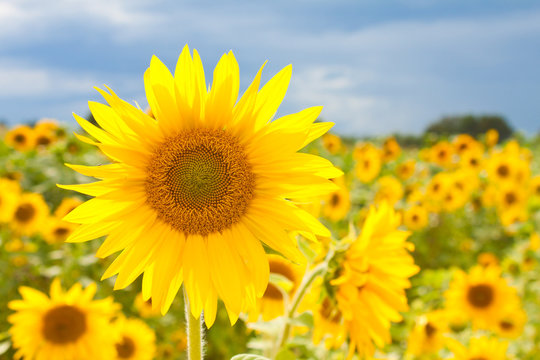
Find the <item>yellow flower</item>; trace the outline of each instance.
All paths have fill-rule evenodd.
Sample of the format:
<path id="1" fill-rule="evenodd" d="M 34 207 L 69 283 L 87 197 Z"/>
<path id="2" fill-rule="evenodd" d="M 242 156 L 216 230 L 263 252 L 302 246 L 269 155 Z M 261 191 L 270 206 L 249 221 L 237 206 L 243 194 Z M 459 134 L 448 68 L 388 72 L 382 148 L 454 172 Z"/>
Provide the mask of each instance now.
<path id="1" fill-rule="evenodd" d="M 28 151 L 33 149 L 35 145 L 35 134 L 33 130 L 29 127 L 25 125 L 21 125 L 12 129 L 6 133 L 5 138 L 5 143 L 19 151 Z"/>
<path id="2" fill-rule="evenodd" d="M 409 336 L 407 349 L 407 353 L 417 356 L 438 352 L 445 344 L 445 338 L 444 334 L 448 331 L 447 316 L 441 309 L 427 314 L 418 318 L 414 327 Z"/>
<path id="3" fill-rule="evenodd" d="M 380 151 L 371 144 L 369 142 L 364 144 L 360 144 L 356 146 L 354 151 L 353 156 L 356 161 L 355 170 L 356 177 L 363 183 L 369 183 L 377 177 L 381 170 L 382 162 Z"/>
<path id="4" fill-rule="evenodd" d="M 394 177 L 388 175 L 378 179 L 377 183 L 378 187 L 378 190 L 375 196 L 375 202 L 382 202 L 386 201 L 390 204 L 394 204 L 402 198 L 404 194 L 404 190 L 401 182 Z"/>
<path id="5" fill-rule="evenodd" d="M 483 151 L 479 150 L 475 150 L 473 149 L 462 154 L 460 158 L 460 164 L 463 168 L 473 170 L 478 172 L 482 170 L 484 165 L 484 156 Z"/>
<path id="6" fill-rule="evenodd" d="M 414 160 L 411 159 L 404 162 L 399 165 L 398 166 L 396 170 L 397 174 L 402 180 L 406 180 L 410 178 L 414 175 L 416 163 Z"/>
<path id="7" fill-rule="evenodd" d="M 540 175 L 535 175 L 537 176 L 532 177 L 530 183 L 530 194 L 533 196 L 540 198 Z"/>
<path id="8" fill-rule="evenodd" d="M 38 121 L 34 128 L 35 136 L 35 143 L 36 147 L 47 147 L 57 140 L 56 134 L 59 127 L 56 121 L 57 120 L 44 118 Z"/>
<path id="9" fill-rule="evenodd" d="M 490 252 L 484 252 L 479 254 L 477 260 L 478 264 L 482 266 L 482 267 L 495 266 L 499 266 L 499 260 L 496 256 L 496 255 Z"/>
<path id="10" fill-rule="evenodd" d="M 135 298 L 134 304 L 136 309 L 141 317 L 146 318 L 156 317 L 160 315 L 161 315 L 161 313 L 159 309 L 155 308 L 152 307 L 152 300 L 151 298 L 145 301 L 143 297 L 142 293 L 139 293 Z"/>
<path id="11" fill-rule="evenodd" d="M 506 354 L 508 346 L 508 342 L 501 342 L 495 338 L 480 337 L 470 338 L 470 342 L 468 347 L 463 346 L 456 341 L 449 342 L 449 347 L 455 356 L 452 360 L 507 360 Z"/>
<path id="12" fill-rule="evenodd" d="M 540 249 L 540 236 L 539 234 L 535 232 L 530 235 L 529 244 L 529 249 L 533 251 L 538 251 L 536 250 Z"/>
<path id="13" fill-rule="evenodd" d="M 186 45 L 180 56 L 173 76 L 161 61 L 154 56 L 144 77 L 147 98 L 155 119 L 111 93 L 99 90 L 110 106 L 90 102 L 90 109 L 101 129 L 76 116 L 80 125 L 99 142 L 79 136 L 82 140 L 97 146 L 112 160 L 112 164 L 93 167 L 69 165 L 78 172 L 103 180 L 90 184 L 63 186 L 95 197 L 78 207 L 65 217 L 66 221 L 82 224 L 67 241 L 80 242 L 107 235 L 96 256 L 104 257 L 123 250 L 102 277 L 107 278 L 118 274 L 114 288 L 121 290 L 143 273 L 142 290 L 145 300 L 152 298 L 152 304 L 165 314 L 183 282 L 194 317 L 198 318 L 203 310 L 207 327 L 215 321 L 218 297 L 223 300 L 232 324 L 236 321 L 239 313 L 254 307 L 256 298 L 263 295 L 268 284 L 269 268 L 262 243 L 296 262 L 306 261 L 287 231 L 299 231 L 329 237 L 329 231 L 307 212 L 288 199 L 323 197 L 337 188 L 329 179 L 343 174 L 325 159 L 297 151 L 326 132 L 332 123 L 314 123 L 322 108 L 315 107 L 271 121 L 285 94 L 291 75 L 291 66 L 286 66 L 259 91 L 261 69 L 242 97 L 237 101 L 239 85 L 239 68 L 233 53 L 224 54 L 215 68 L 212 85 L 208 91 L 202 64 L 197 51 L 192 55 Z"/>
<path id="14" fill-rule="evenodd" d="M 339 136 L 332 134 L 328 133 L 324 135 L 323 135 L 322 139 L 323 145 L 328 152 L 333 155 L 339 153 L 342 147 L 342 145 L 341 140 Z"/>
<path id="15" fill-rule="evenodd" d="M 527 316 L 523 309 L 517 308 L 513 309 L 507 307 L 502 315 L 501 313 L 497 322 L 494 327 L 494 331 L 496 331 L 499 336 L 507 338 L 511 338 L 515 339 L 519 337 L 523 332 L 524 327 L 527 321 Z"/>
<path id="16" fill-rule="evenodd" d="M 422 206 L 417 205 L 410 208 L 404 212 L 403 221 L 405 226 L 411 230 L 419 230 L 423 228 L 428 224 L 429 220 L 429 214 L 426 208 Z"/>
<path id="17" fill-rule="evenodd" d="M 523 159 L 513 151 L 508 151 L 506 152 L 502 152 L 494 153 L 488 161 L 487 166 L 488 177 L 493 182 L 499 184 L 503 182 L 512 182 L 522 184 L 528 180 L 530 172 L 529 165 L 527 161 Z"/>
<path id="18" fill-rule="evenodd" d="M 47 243 L 52 244 L 60 244 L 65 242 L 66 240 L 77 227 L 77 225 L 64 221 L 57 217 L 49 217 L 44 223 L 43 229 L 41 229 L 43 236 Z"/>
<path id="19" fill-rule="evenodd" d="M 271 274 L 276 274 L 282 276 L 287 279 L 290 283 L 287 290 L 283 289 L 279 286 L 269 283 L 262 297 L 257 300 L 257 305 L 255 311 L 250 312 L 250 321 L 256 321 L 261 313 L 263 321 L 268 321 L 276 318 L 284 314 L 284 308 L 285 304 L 283 294 L 286 293 L 290 301 L 301 281 L 304 271 L 302 267 L 294 264 L 278 255 L 269 254 L 267 256 Z"/>
<path id="20" fill-rule="evenodd" d="M 451 144 L 446 141 L 441 141 L 436 144 L 430 149 L 430 161 L 442 167 L 447 167 L 452 164 L 453 156 L 453 148 Z"/>
<path id="21" fill-rule="evenodd" d="M 33 193 L 23 193 L 20 197 L 11 222 L 10 224 L 14 231 L 23 235 L 31 235 L 41 230 L 41 227 L 49 214 L 49 209 L 41 194 Z"/>
<path id="22" fill-rule="evenodd" d="M 345 184 L 338 181 L 335 182 L 339 185 L 339 189 L 331 193 L 327 198 L 324 205 L 323 210 L 323 215 L 327 218 L 333 221 L 338 221 L 344 219 L 347 215 L 351 207 L 350 195 Z"/>
<path id="23" fill-rule="evenodd" d="M 462 271 L 458 271 L 445 294 L 447 308 L 452 311 L 461 311 L 469 317 L 478 328 L 490 328 L 498 321 L 501 313 L 507 307 L 514 308 L 518 306 L 519 302 L 519 298 L 514 288 L 510 287 L 507 283 L 500 275 L 500 268 L 492 266 L 488 267 L 475 266 L 467 274 Z"/>
<path id="24" fill-rule="evenodd" d="M 467 134 L 460 134 L 454 138 L 453 142 L 454 150 L 458 155 L 462 156 L 467 153 L 472 151 L 477 150 L 477 151 L 482 149 L 482 145 L 478 142 L 471 136 Z"/>
<path id="25" fill-rule="evenodd" d="M 150 360 L 154 359 L 156 349 L 155 340 L 155 335 L 153 330 L 149 328 L 147 324 L 138 319 L 126 319 L 120 316 L 113 324 L 117 338 L 115 345 L 116 353 L 115 360 Z"/>
<path id="26" fill-rule="evenodd" d="M 488 147 L 492 147 L 496 145 L 498 142 L 499 138 L 499 134 L 497 130 L 493 129 L 489 129 L 486 133 L 486 138 L 485 136 L 486 144 Z"/>
<path id="27" fill-rule="evenodd" d="M 388 162 L 396 159 L 401 153 L 401 149 L 398 142 L 396 141 L 394 137 L 390 137 L 385 140 L 383 144 L 382 155 L 383 160 L 384 162 Z"/>
<path id="28" fill-rule="evenodd" d="M 54 216 L 59 217 L 57 218 L 62 218 L 65 216 L 77 207 L 83 203 L 83 201 L 78 198 L 72 197 L 63 198 L 60 204 L 54 212 Z"/>
<path id="29" fill-rule="evenodd" d="M 13 345 L 17 350 L 14 358 L 27 360 L 40 359 L 86 360 L 105 359 L 112 359 L 114 355 L 114 335 L 109 324 L 111 317 L 115 315 L 119 307 L 109 298 L 98 300 L 92 300 L 96 291 L 96 286 L 94 282 L 83 290 L 81 284 L 77 283 L 65 293 L 62 289 L 58 278 L 51 283 L 50 298 L 40 291 L 24 286 L 18 289 L 24 299 L 10 301 L 7 306 L 16 312 L 7 318 L 12 325 L 9 331 L 12 337 Z"/>
<path id="30" fill-rule="evenodd" d="M 314 308 L 313 313 L 313 319 L 314 323 L 313 330 L 313 340 L 314 344 L 318 344 L 324 340 L 325 349 L 337 349 L 344 343 L 347 338 L 347 328 L 344 324 L 342 314 L 337 304 L 328 297 L 325 297 L 323 301 Z"/>
<path id="31" fill-rule="evenodd" d="M 16 210 L 19 199 L 20 193 L 20 187 L 18 183 L 14 181 L 4 178 L 0 178 L 0 223 L 7 223 L 11 221 Z"/>
<path id="32" fill-rule="evenodd" d="M 408 251 L 413 249 L 413 245 L 406 241 L 411 232 L 397 230 L 401 222 L 400 215 L 393 210 L 387 203 L 383 201 L 378 208 L 371 207 L 361 233 L 346 251 L 339 277 L 331 281 L 332 285 L 337 286 L 337 295 L 338 305 L 349 333 L 350 341 L 349 359 L 357 352 L 362 356 L 367 355 L 372 355 L 376 346 L 380 348 L 391 341 L 389 329 L 392 322 L 398 322 L 403 319 L 399 312 L 408 310 L 407 298 L 404 290 L 410 287 L 409 278 L 420 270 Z"/>

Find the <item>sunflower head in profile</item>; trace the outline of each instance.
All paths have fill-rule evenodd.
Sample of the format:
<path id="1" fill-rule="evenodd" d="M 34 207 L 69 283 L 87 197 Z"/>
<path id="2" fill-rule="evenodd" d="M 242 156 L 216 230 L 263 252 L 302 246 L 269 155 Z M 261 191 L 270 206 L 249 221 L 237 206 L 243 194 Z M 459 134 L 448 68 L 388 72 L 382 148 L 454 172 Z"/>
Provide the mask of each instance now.
<path id="1" fill-rule="evenodd" d="M 480 266 L 475 266 L 470 270 L 468 274 L 462 271 L 458 271 L 445 294 L 447 308 L 451 311 L 460 311 L 467 315 L 472 320 L 474 325 L 480 328 L 491 328 L 498 320 L 503 309 L 508 307 L 513 308 L 519 308 L 519 298 L 514 288 L 510 287 L 502 277 L 500 268 L 495 266 L 484 267 Z"/>
<path id="2" fill-rule="evenodd" d="M 256 298 L 262 297 L 268 285 L 269 268 L 262 242 L 292 261 L 303 262 L 304 257 L 287 231 L 298 231 L 329 237 L 329 231 L 307 212 L 297 207 L 290 199 L 322 197 L 335 190 L 337 186 L 327 179 L 342 175 L 329 161 L 317 156 L 297 151 L 329 130 L 331 123 L 314 123 L 322 107 L 314 107 L 271 121 L 285 95 L 291 75 L 291 66 L 286 67 L 259 89 L 262 68 L 238 101 L 239 67 L 232 52 L 223 55 L 216 67 L 209 91 L 199 54 L 186 46 L 179 57 L 174 76 L 157 57 L 153 57 L 144 77 L 146 93 L 153 117 L 122 100 L 113 92 L 100 91 L 110 106 L 90 102 L 90 109 L 99 127 L 77 116 L 78 123 L 97 141 L 83 136 L 79 138 L 100 148 L 111 160 L 111 164 L 93 167 L 70 165 L 74 170 L 101 180 L 90 184 L 63 187 L 96 197 L 78 207 L 65 217 L 67 221 L 82 224 L 67 241 L 84 241 L 109 235 L 96 254 L 103 257 L 122 251 L 105 273 L 104 278 L 117 274 L 116 289 L 124 288 L 144 272 L 142 290 L 145 301 L 151 297 L 153 306 L 166 313 L 180 287 L 184 284 L 193 315 L 198 318 L 204 309 L 206 325 L 211 326 L 215 319 L 218 297 L 222 299 L 233 324 L 241 311 L 255 307 Z"/>
<path id="3" fill-rule="evenodd" d="M 19 198 L 19 200 L 14 212 L 10 225 L 15 232 L 25 235 L 31 235 L 41 230 L 41 227 L 49 214 L 49 208 L 41 194 L 35 193 L 23 193 Z"/>
<path id="4" fill-rule="evenodd" d="M 76 360 L 111 359 L 114 355 L 114 335 L 110 330 L 109 322 L 119 309 L 118 305 L 113 303 L 112 298 L 93 300 L 96 288 L 94 283 L 83 289 L 79 282 L 65 292 L 61 287 L 59 279 L 55 279 L 51 284 L 50 297 L 35 289 L 22 286 L 19 291 L 24 299 L 9 302 L 8 307 L 16 312 L 7 318 L 12 325 L 9 331 L 12 337 L 13 345 L 17 350 L 15 358 L 28 360 L 37 359 L 57 359 Z"/>
<path id="5" fill-rule="evenodd" d="M 156 339 L 154 331 L 144 322 L 138 319 L 127 319 L 123 317 L 119 317 L 113 324 L 116 340 L 115 344 L 116 356 L 112 359 L 117 360 L 153 360 L 156 352 Z"/>
<path id="6" fill-rule="evenodd" d="M 257 300 L 257 305 L 255 311 L 250 312 L 250 320 L 256 321 L 260 313 L 264 321 L 268 321 L 283 315 L 285 310 L 285 296 L 289 302 L 300 284 L 304 271 L 302 267 L 291 262 L 278 255 L 270 254 L 267 256 L 269 265 L 270 273 L 283 277 L 286 282 L 274 284 L 269 283 L 262 297 Z"/>
<path id="7" fill-rule="evenodd" d="M 27 151 L 32 150 L 35 146 L 35 133 L 33 129 L 28 126 L 24 125 L 20 125 L 8 131 L 5 136 L 5 142 L 10 146 L 19 151 Z"/>
<path id="8" fill-rule="evenodd" d="M 337 277 L 330 280 L 330 284 L 335 286 L 337 304 L 350 336 L 349 359 L 357 352 L 362 356 L 371 356 L 376 347 L 381 348 L 391 341 L 390 331 L 391 323 L 401 321 L 402 317 L 400 312 L 408 309 L 407 298 L 404 290 L 411 286 L 409 278 L 419 271 L 419 267 L 414 264 L 414 260 L 408 251 L 414 249 L 413 245 L 406 241 L 411 232 L 398 230 L 401 223 L 401 217 L 388 203 L 382 202 L 377 208 L 371 207 L 365 221 L 360 234 L 341 257 L 341 270 L 336 272 Z"/>

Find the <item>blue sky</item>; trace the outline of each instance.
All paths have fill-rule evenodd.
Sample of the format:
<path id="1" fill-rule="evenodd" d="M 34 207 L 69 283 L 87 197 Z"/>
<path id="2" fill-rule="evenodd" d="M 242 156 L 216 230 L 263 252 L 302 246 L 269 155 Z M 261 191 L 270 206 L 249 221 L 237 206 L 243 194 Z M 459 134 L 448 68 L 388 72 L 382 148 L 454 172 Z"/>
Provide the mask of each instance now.
<path id="1" fill-rule="evenodd" d="M 293 77 L 287 95 L 278 115 L 294 112 L 313 105 L 324 105 L 322 117 L 336 123 L 335 131 L 344 134 L 373 135 L 397 131 L 417 133 L 442 115 L 496 113 L 504 116 L 517 128 L 527 133 L 540 131 L 540 3 L 533 1 L 473 1 L 383 0 L 329 1 L 308 0 L 246 1 L 100 0 L 86 1 L 0 0 L 0 117 L 13 124 L 46 116 L 72 122 L 72 111 L 84 116 L 88 113 L 87 100 L 102 101 L 93 87 L 108 84 L 124 99 L 146 105 L 142 76 L 154 53 L 172 69 L 184 44 L 199 50 L 209 75 L 222 53 L 232 49 L 240 65 L 242 92 L 265 60 L 269 60 L 264 75 L 265 80 L 289 63 L 293 63 Z"/>

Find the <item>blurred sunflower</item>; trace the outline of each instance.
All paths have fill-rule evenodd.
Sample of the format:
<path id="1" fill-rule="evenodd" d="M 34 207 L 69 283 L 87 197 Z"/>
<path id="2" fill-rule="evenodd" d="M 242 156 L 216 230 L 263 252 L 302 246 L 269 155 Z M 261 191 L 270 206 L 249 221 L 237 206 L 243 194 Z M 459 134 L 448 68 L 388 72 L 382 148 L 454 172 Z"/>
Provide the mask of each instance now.
<path id="1" fill-rule="evenodd" d="M 59 217 L 57 218 L 62 218 L 65 216 L 77 207 L 83 203 L 83 201 L 78 198 L 74 197 L 65 197 L 67 198 L 63 198 L 61 202 L 58 206 L 54 212 L 54 216 Z"/>
<path id="2" fill-rule="evenodd" d="M 31 235 L 41 230 L 41 227 L 49 214 L 49 209 L 41 194 L 35 193 L 23 193 L 19 198 L 18 203 L 13 215 L 10 225 L 15 232 L 24 235 Z"/>
<path id="3" fill-rule="evenodd" d="M 41 229 L 43 236 L 47 243 L 52 244 L 57 244 L 64 243 L 66 240 L 77 227 L 77 225 L 64 221 L 57 217 L 49 217 L 44 222 L 43 228 Z"/>
<path id="4" fill-rule="evenodd" d="M 469 346 L 465 347 L 456 341 L 449 342 L 449 347 L 455 357 L 452 360 L 507 360 L 506 354 L 508 346 L 508 342 L 500 342 L 497 338 L 478 337 L 470 338 Z"/>
<path id="5" fill-rule="evenodd" d="M 5 223 L 10 222 L 17 208 L 18 203 L 20 194 L 20 187 L 18 182 L 4 178 L 0 178 L 0 223 Z"/>
<path id="6" fill-rule="evenodd" d="M 340 152 L 342 148 L 342 143 L 340 137 L 336 135 L 328 133 L 327 133 L 322 136 L 322 142 L 324 147 L 330 154 L 334 155 Z"/>
<path id="7" fill-rule="evenodd" d="M 504 313 L 500 315 L 498 320 L 494 327 L 494 331 L 500 336 L 506 338 L 518 338 L 523 332 L 524 327 L 527 321 L 527 316 L 524 310 L 517 308 L 513 309 L 509 308 L 506 308 Z"/>
<path id="8" fill-rule="evenodd" d="M 336 302 L 325 296 L 324 300 L 313 309 L 313 319 L 314 323 L 313 330 L 313 343 L 318 344 L 324 340 L 324 345 L 327 350 L 336 349 L 342 346 L 342 344 L 347 340 L 347 328 L 344 323 L 342 314 Z"/>
<path id="9" fill-rule="evenodd" d="M 239 85 L 239 68 L 233 53 L 224 54 L 215 68 L 212 86 L 208 91 L 202 64 L 197 51 L 192 55 L 186 45 L 179 58 L 174 77 L 162 62 L 154 56 L 144 77 L 147 98 L 155 119 L 109 92 L 99 90 L 110 106 L 90 102 L 90 109 L 101 129 L 76 115 L 79 124 L 99 142 L 79 136 L 83 141 L 96 145 L 112 160 L 112 164 L 94 167 L 70 165 L 76 171 L 103 180 L 90 184 L 63 186 L 95 197 L 72 211 L 64 220 L 82 224 L 67 241 L 76 242 L 109 235 L 96 254 L 105 257 L 122 250 L 102 278 L 118 275 L 115 288 L 121 290 L 143 273 L 142 295 L 165 314 L 183 282 L 189 299 L 192 315 L 197 319 L 203 310 L 207 327 L 215 321 L 218 297 L 223 300 L 232 324 L 236 321 L 239 313 L 255 306 L 256 298 L 263 296 L 268 283 L 269 267 L 261 241 L 284 256 L 297 262 L 305 261 L 295 242 L 285 231 L 300 231 L 330 237 L 329 231 L 307 212 L 298 208 L 288 199 L 323 197 L 337 188 L 329 179 L 342 175 L 327 159 L 297 151 L 326 132 L 332 123 L 314 123 L 322 107 L 314 107 L 270 122 L 285 94 L 291 75 L 291 66 L 285 67 L 259 91 L 262 67 L 242 97 L 237 101 Z"/>
<path id="10" fill-rule="evenodd" d="M 394 137 L 390 137 L 386 139 L 385 138 L 382 149 L 382 158 L 384 162 L 388 162 L 397 159 L 401 153 L 401 148 L 399 144 Z"/>
<path id="11" fill-rule="evenodd" d="M 33 149 L 35 145 L 35 134 L 32 128 L 28 126 L 24 125 L 20 125 L 8 131 L 5 136 L 5 143 L 19 151 L 28 151 Z"/>
<path id="12" fill-rule="evenodd" d="M 283 315 L 285 310 L 285 305 L 283 291 L 287 294 L 290 300 L 300 284 L 304 272 L 302 267 L 291 262 L 278 255 L 268 254 L 267 257 L 271 274 L 276 274 L 284 277 L 290 283 L 284 284 L 285 290 L 271 283 L 269 283 L 262 297 L 258 299 L 256 309 L 249 313 L 250 321 L 256 321 L 260 314 L 265 322 Z"/>
<path id="13" fill-rule="evenodd" d="M 114 335 L 109 324 L 111 317 L 115 315 L 119 308 L 113 301 L 111 297 L 100 300 L 92 300 L 96 291 L 96 286 L 94 282 L 83 290 L 79 282 L 66 292 L 62 290 L 59 279 L 55 279 L 51 284 L 50 297 L 37 290 L 23 286 L 18 289 L 24 299 L 10 301 L 8 307 L 17 312 L 7 317 L 12 326 L 9 331 L 12 337 L 13 345 L 16 349 L 15 358 L 28 360 L 41 359 L 86 360 L 105 359 L 112 359 L 114 355 Z"/>
<path id="14" fill-rule="evenodd" d="M 485 138 L 486 144 L 488 147 L 492 147 L 496 145 L 497 145 L 499 138 L 499 134 L 497 130 L 493 129 L 489 129 L 486 133 Z"/>
<path id="15" fill-rule="evenodd" d="M 410 178 L 414 175 L 416 163 L 414 160 L 411 159 L 404 162 L 397 166 L 396 171 L 397 175 L 403 180 L 406 180 Z"/>
<path id="16" fill-rule="evenodd" d="M 408 310 L 407 298 L 404 290 L 411 286 L 409 278 L 419 271 L 419 267 L 414 264 L 414 260 L 407 250 L 413 250 L 413 245 L 406 241 L 411 232 L 396 229 L 400 226 L 401 221 L 399 213 L 395 212 L 388 203 L 384 202 L 377 208 L 371 207 L 361 232 L 357 239 L 352 243 L 347 251 L 337 278 L 333 279 L 330 283 L 337 287 L 337 303 L 349 333 L 350 341 L 348 358 L 352 358 L 357 351 L 361 356 L 372 355 L 376 346 L 380 348 L 391 342 L 389 329 L 392 322 L 398 322 L 403 319 L 399 312 Z"/>
<path id="17" fill-rule="evenodd" d="M 411 230 L 419 230 L 423 228 L 428 225 L 429 219 L 429 214 L 427 210 L 424 206 L 416 205 L 404 211 L 403 218 L 403 222 L 406 227 Z"/>
<path id="18" fill-rule="evenodd" d="M 415 325 L 408 338 L 407 353 L 417 356 L 438 352 L 445 344 L 445 333 L 449 331 L 447 321 L 447 314 L 441 310 L 437 310 L 429 313 L 418 318 Z"/>
<path id="19" fill-rule="evenodd" d="M 159 309 L 155 308 L 152 307 L 152 299 L 144 300 L 143 297 L 142 293 L 140 293 L 135 297 L 134 304 L 135 308 L 140 316 L 144 318 L 147 318 L 156 317 L 162 314 L 161 313 Z"/>
<path id="20" fill-rule="evenodd" d="M 333 180 L 340 188 L 328 195 L 323 208 L 323 216 L 333 221 L 337 221 L 341 220 L 345 218 L 349 212 L 351 205 L 350 195 L 348 190 L 343 180 L 337 180 L 344 178 L 342 177 Z"/>
<path id="21" fill-rule="evenodd" d="M 454 152 L 461 156 L 469 152 L 482 149 L 482 145 L 478 142 L 471 136 L 467 134 L 458 134 L 454 139 L 452 143 L 454 147 Z"/>
<path id="22" fill-rule="evenodd" d="M 387 202 L 392 205 L 399 201 L 404 195 L 404 190 L 402 185 L 400 181 L 392 176 L 388 175 L 380 178 L 377 181 L 378 190 L 375 196 L 375 202 Z"/>
<path id="23" fill-rule="evenodd" d="M 506 307 L 514 309 L 519 308 L 519 299 L 515 289 L 509 286 L 505 280 L 500 276 L 501 272 L 500 268 L 495 266 L 487 267 L 476 266 L 470 269 L 468 274 L 460 270 L 456 272 L 455 276 L 448 289 L 444 295 L 446 299 L 446 307 L 451 311 L 461 311 L 474 321 L 472 323 L 481 328 L 490 328 L 499 320 L 499 316 Z"/>
<path id="24" fill-rule="evenodd" d="M 433 146 L 430 150 L 430 161 L 442 167 L 448 167 L 452 163 L 454 150 L 451 144 L 446 141 L 440 141 Z"/>
<path id="25" fill-rule="evenodd" d="M 371 144 L 367 143 L 362 144 L 358 144 L 354 149 L 353 156 L 356 161 L 355 169 L 354 169 L 356 177 L 363 183 L 368 183 L 375 179 L 381 171 L 382 161 L 380 151 Z"/>
<path id="26" fill-rule="evenodd" d="M 125 319 L 124 317 L 120 317 L 112 324 L 115 329 L 115 334 L 118 340 L 115 344 L 116 354 L 115 360 L 149 360 L 154 359 L 156 348 L 156 340 L 154 332 L 146 323 L 138 319 Z"/>

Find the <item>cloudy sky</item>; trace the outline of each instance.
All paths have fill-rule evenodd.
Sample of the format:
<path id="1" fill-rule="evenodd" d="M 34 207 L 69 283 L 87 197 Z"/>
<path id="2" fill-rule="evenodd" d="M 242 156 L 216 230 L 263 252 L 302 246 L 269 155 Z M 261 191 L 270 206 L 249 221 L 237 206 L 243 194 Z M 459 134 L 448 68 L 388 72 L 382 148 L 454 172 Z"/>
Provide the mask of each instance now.
<path id="1" fill-rule="evenodd" d="M 142 77 L 153 53 L 173 69 L 179 53 L 186 43 L 200 51 L 206 70 L 209 75 L 222 53 L 232 49 L 240 65 L 242 92 L 249 83 L 262 63 L 269 59 L 265 72 L 265 80 L 289 63 L 293 63 L 293 76 L 287 96 L 278 115 L 298 111 L 307 106 L 324 105 L 322 117 L 336 123 L 335 131 L 344 134 L 384 134 L 395 131 L 420 133 L 429 123 L 444 115 L 471 113 L 494 113 L 503 115 L 517 128 L 527 133 L 540 131 L 540 3 L 536 1 L 404 0 L 292 0 L 260 1 L 102 0 L 83 1 L 67 0 L 0 0 L 0 118 L 14 124 L 46 116 L 72 122 L 72 111 L 84 116 L 88 113 L 87 100 L 102 101 L 93 87 L 108 84 L 124 99 L 146 105 Z"/>

